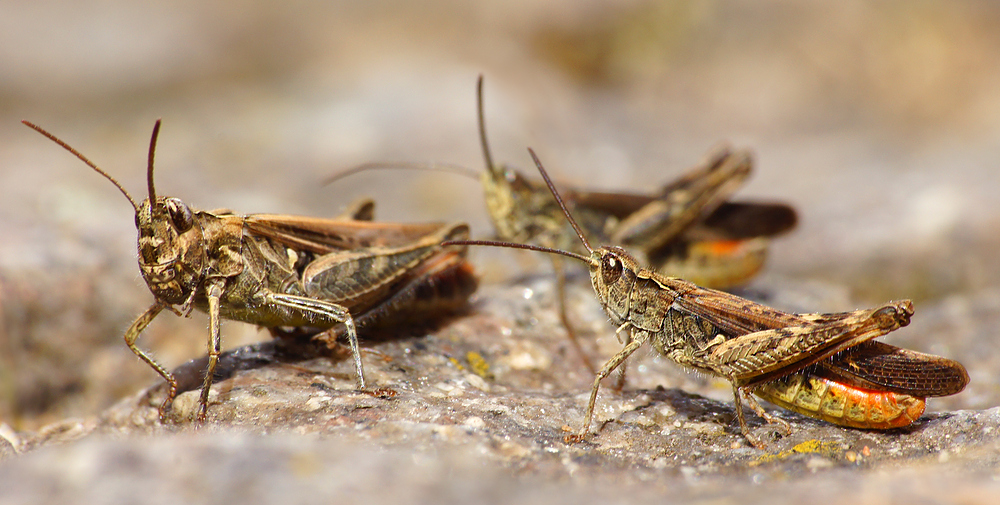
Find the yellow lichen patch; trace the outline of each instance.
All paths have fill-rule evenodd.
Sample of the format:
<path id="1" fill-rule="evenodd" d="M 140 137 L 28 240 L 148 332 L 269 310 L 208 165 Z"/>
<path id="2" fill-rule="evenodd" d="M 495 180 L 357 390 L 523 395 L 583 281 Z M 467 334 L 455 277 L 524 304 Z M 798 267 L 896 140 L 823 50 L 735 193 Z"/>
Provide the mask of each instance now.
<path id="1" fill-rule="evenodd" d="M 755 461 L 751 462 L 749 466 L 755 466 L 766 463 L 782 460 L 797 454 L 816 454 L 829 457 L 834 457 L 842 452 L 842 448 L 841 444 L 834 442 L 824 442 L 814 439 L 796 445 L 790 449 L 774 454 L 763 455 Z"/>
<path id="2" fill-rule="evenodd" d="M 457 369 L 461 371 L 465 371 L 466 369 L 456 358 L 449 356 L 448 357 L 449 362 L 453 364 Z"/>
<path id="3" fill-rule="evenodd" d="M 493 380 L 494 378 L 487 361 L 479 353 L 471 351 L 467 353 L 466 358 L 469 364 L 469 367 L 472 372 L 486 380 Z"/>

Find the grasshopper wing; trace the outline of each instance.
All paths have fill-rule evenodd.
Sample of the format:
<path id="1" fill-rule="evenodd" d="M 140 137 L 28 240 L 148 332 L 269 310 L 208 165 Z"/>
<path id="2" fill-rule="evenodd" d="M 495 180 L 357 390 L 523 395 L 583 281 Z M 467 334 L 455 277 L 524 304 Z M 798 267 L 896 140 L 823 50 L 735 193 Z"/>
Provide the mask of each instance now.
<path id="1" fill-rule="evenodd" d="M 287 246 L 317 254 L 325 254 L 333 251 L 348 250 L 371 247 L 397 247 L 413 243 L 421 239 L 440 232 L 451 226 L 444 223 L 430 223 L 408 224 L 381 222 L 374 222 L 346 219 L 334 219 L 272 214 L 252 214 L 244 218 L 245 225 L 251 231 L 272 239 Z"/>
<path id="2" fill-rule="evenodd" d="M 857 387 L 895 392 L 920 397 L 948 396 L 962 391 L 970 380 L 964 366 L 954 360 L 901 348 L 880 342 L 873 341 L 860 344 L 817 364 L 816 374 L 821 376 Z"/>

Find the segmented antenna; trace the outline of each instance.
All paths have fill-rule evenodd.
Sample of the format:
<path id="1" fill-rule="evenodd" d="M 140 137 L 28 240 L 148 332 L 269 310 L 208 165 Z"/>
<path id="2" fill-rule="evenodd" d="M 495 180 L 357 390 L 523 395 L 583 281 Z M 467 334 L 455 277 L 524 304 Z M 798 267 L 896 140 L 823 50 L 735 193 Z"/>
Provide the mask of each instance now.
<path id="1" fill-rule="evenodd" d="M 147 181 L 149 201 L 151 205 L 155 205 L 156 200 L 153 175 L 155 149 L 161 124 L 161 119 L 157 119 L 154 125 L 148 153 L 147 174 Z"/>
<path id="2" fill-rule="evenodd" d="M 43 135 L 59 145 L 74 155 L 94 170 L 111 182 L 128 200 L 134 209 L 138 214 L 138 206 L 135 201 L 118 181 L 79 152 L 68 144 L 42 128 L 26 120 L 22 120 L 22 123 Z M 152 150 L 151 148 L 150 159 L 150 178 L 151 176 Z M 154 142 L 155 140 L 155 129 L 154 131 Z"/>
<path id="3" fill-rule="evenodd" d="M 454 245 L 487 246 L 500 247 L 529 250 L 566 256 L 580 260 L 587 263 L 593 262 L 590 257 L 564 250 L 528 244 L 501 241 L 479 240 L 457 240 L 455 241 L 445 241 L 439 244 L 443 246 Z"/>
<path id="4" fill-rule="evenodd" d="M 362 164 L 332 175 L 322 181 L 322 185 L 328 185 L 334 182 L 352 175 L 371 170 L 396 169 L 404 169 L 445 172 L 465 176 L 475 179 L 479 179 L 479 173 L 457 164 L 438 162 L 417 163 L 407 162 L 372 162 Z M 493 172 L 495 168 L 489 147 L 485 127 L 485 118 L 483 94 L 483 87 L 484 77 L 480 75 L 477 82 L 477 106 L 479 135 L 487 170 Z"/>
<path id="5" fill-rule="evenodd" d="M 547 186 L 559 205 L 565 216 L 588 251 L 593 254 L 593 250 L 582 230 L 571 215 L 562 199 L 534 151 L 530 147 L 528 150 Z"/>
<path id="6" fill-rule="evenodd" d="M 477 83 L 477 106 L 479 133 L 482 149 L 488 171 L 494 172 L 495 168 L 489 147 L 486 132 L 484 107 L 483 90 L 484 78 L 480 73 Z"/>
<path id="7" fill-rule="evenodd" d="M 332 175 L 322 181 L 322 185 L 327 185 L 339 180 L 355 174 L 371 170 L 394 169 L 403 169 L 433 171 L 451 173 L 468 177 L 474 179 L 478 179 L 479 175 L 477 172 L 460 165 L 448 163 L 438 162 L 417 163 L 411 162 L 372 162 L 362 164 Z"/>
<path id="8" fill-rule="evenodd" d="M 457 241 L 446 241 L 441 243 L 442 246 L 453 245 L 486 246 L 502 247 L 529 250 L 566 256 L 580 260 L 586 263 L 595 264 L 595 260 L 590 257 L 564 250 L 534 245 L 499 241 L 479 240 L 461 240 Z M 571 215 L 537 156 L 530 147 L 528 150 L 546 183 L 566 217 L 588 251 L 593 254 L 591 246 L 580 228 Z"/>

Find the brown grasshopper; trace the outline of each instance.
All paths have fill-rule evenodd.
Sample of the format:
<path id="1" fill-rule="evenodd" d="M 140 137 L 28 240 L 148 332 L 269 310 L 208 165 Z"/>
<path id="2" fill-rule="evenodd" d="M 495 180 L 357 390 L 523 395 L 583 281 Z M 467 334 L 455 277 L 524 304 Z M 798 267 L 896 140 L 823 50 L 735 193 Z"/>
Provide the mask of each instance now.
<path id="1" fill-rule="evenodd" d="M 700 284 L 718 288 L 730 287 L 744 282 L 757 273 L 763 265 L 768 238 L 789 231 L 797 221 L 795 211 L 787 205 L 774 203 L 727 202 L 750 173 L 753 165 L 749 151 L 721 147 L 688 172 L 651 194 L 644 194 L 564 189 L 562 195 L 588 236 L 600 241 L 618 244 L 635 252 L 652 264 L 657 271 L 693 279 Z M 533 182 L 509 166 L 495 164 L 487 141 L 483 94 L 483 80 L 480 76 L 477 85 L 477 106 L 480 141 L 487 171 L 480 175 L 488 210 L 500 240 L 534 244 L 583 253 L 572 229 L 561 216 L 561 212 L 544 185 Z"/>
<path id="2" fill-rule="evenodd" d="M 139 269 L 156 301 L 131 324 L 124 337 L 129 348 L 169 383 L 169 393 L 160 408 L 160 418 L 164 421 L 179 388 L 175 376 L 135 344 L 142 331 L 164 309 L 187 316 L 193 307 L 209 314 L 208 363 L 201 392 L 198 421 L 205 419 L 211 386 L 221 347 L 220 320 L 224 318 L 269 327 L 277 335 L 282 327 L 303 327 L 335 330 L 342 325 L 352 352 L 358 389 L 367 390 L 356 327 L 366 324 L 377 324 L 398 315 L 427 315 L 428 309 L 449 308 L 465 302 L 478 283 L 465 259 L 465 247 L 440 247 L 441 241 L 469 238 L 467 224 L 402 224 L 371 222 L 374 204 L 362 202 L 340 219 L 262 214 L 239 215 L 227 210 L 207 212 L 193 209 L 177 198 L 158 196 L 153 183 L 153 162 L 160 121 L 154 126 L 148 154 L 147 177 L 148 197 L 138 204 L 114 178 L 60 139 L 28 121 L 24 123 L 63 147 L 115 185 L 133 206 L 138 234 Z M 320 339 L 336 340 L 335 334 Z"/>
<path id="3" fill-rule="evenodd" d="M 922 412 L 923 397 L 948 395 L 962 391 L 969 378 L 963 366 L 954 361 L 869 341 L 908 324 L 913 311 L 910 300 L 889 302 L 877 308 L 830 314 L 789 314 L 725 292 L 700 287 L 683 279 L 666 276 L 640 266 L 637 260 L 618 245 L 593 249 L 580 226 L 575 221 L 533 151 L 529 151 L 549 189 L 589 255 L 533 245 L 486 241 L 448 241 L 443 245 L 491 245 L 536 250 L 574 258 L 588 264 L 595 294 L 617 329 L 616 336 L 624 336 L 624 347 L 601 368 L 594 379 L 582 429 L 566 441 L 580 441 L 589 432 L 600 383 L 644 343 L 650 343 L 656 351 L 685 367 L 726 379 L 731 383 L 741 432 L 750 443 L 760 448 L 763 444 L 750 434 L 742 408 L 743 399 L 768 422 L 780 422 L 790 432 L 788 423 L 768 414 L 749 393 L 754 393 L 797 411 L 848 426 L 886 428 L 908 424 L 907 418 Z M 822 385 L 841 387 L 837 392 L 819 391 Z M 893 405 L 876 404 L 881 401 L 880 395 Z M 894 411 L 901 402 L 904 415 Z M 916 396 L 917 409 L 909 399 Z M 845 391 L 849 399 L 838 398 Z"/>
<path id="4" fill-rule="evenodd" d="M 797 219 L 794 209 L 782 203 L 728 202 L 730 197 L 752 171 L 750 151 L 722 147 L 682 176 L 650 194 L 563 189 L 562 196 L 587 234 L 596 240 L 620 244 L 651 262 L 658 271 L 693 279 L 699 284 L 717 288 L 731 287 L 746 281 L 762 268 L 769 238 L 786 232 L 795 226 Z M 545 186 L 529 179 L 511 166 L 494 164 L 486 133 L 482 75 L 477 84 L 477 108 L 478 132 L 486 170 L 478 174 L 460 166 L 442 163 L 366 163 L 328 177 L 325 184 L 367 170 L 389 168 L 419 169 L 451 172 L 480 179 L 489 216 L 500 240 L 527 243 L 583 253 L 572 228 L 561 217 L 561 212 Z"/>
<path id="5" fill-rule="evenodd" d="M 727 288 L 746 282 L 762 268 L 770 238 L 794 228 L 797 218 L 793 208 L 779 203 L 727 202 L 733 193 L 751 172 L 751 157 L 749 151 L 721 148 L 681 177 L 651 194 L 619 193 L 564 189 L 562 195 L 588 235 L 596 240 L 619 244 L 640 255 L 658 271 L 671 275 L 691 279 L 699 284 L 717 288 Z M 507 242 L 529 243 L 576 252 L 583 252 L 572 229 L 561 216 L 561 212 L 545 186 L 532 181 L 511 166 L 494 164 L 486 134 L 482 75 L 477 82 L 478 131 L 486 169 L 479 177 L 483 188 L 487 209 L 499 239 Z M 592 373 L 594 367 L 578 342 L 565 309 L 565 280 L 561 260 L 553 256 L 560 318 L 573 344 Z M 445 171 L 469 175 L 468 169 L 446 164 L 375 163 L 362 165 L 328 178 L 327 183 L 358 172 L 375 168 L 416 168 Z"/>

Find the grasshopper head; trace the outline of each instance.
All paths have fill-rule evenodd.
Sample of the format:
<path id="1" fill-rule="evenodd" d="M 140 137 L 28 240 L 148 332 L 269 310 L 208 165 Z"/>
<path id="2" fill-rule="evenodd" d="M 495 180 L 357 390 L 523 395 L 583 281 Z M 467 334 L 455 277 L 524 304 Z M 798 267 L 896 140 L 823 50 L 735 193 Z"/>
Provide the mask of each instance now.
<path id="1" fill-rule="evenodd" d="M 136 224 L 138 231 L 138 250 L 140 270 L 149 288 L 156 298 L 170 304 L 182 304 L 186 302 L 199 283 L 204 259 L 200 227 L 196 226 L 195 215 L 187 205 L 177 198 L 158 197 L 152 196 L 140 202 L 136 215 Z"/>
<path id="2" fill-rule="evenodd" d="M 506 241 L 526 242 L 543 230 L 535 230 L 537 220 L 535 215 L 545 213 L 545 206 L 551 206 L 551 200 L 537 192 L 534 187 L 522 174 L 508 166 L 495 164 L 490 151 L 486 133 L 483 94 L 483 77 L 480 76 L 477 83 L 477 103 L 479 135 L 486 168 L 485 172 L 480 176 L 488 212 L 499 237 Z"/>
<path id="3" fill-rule="evenodd" d="M 155 148 L 161 122 L 157 120 L 154 126 L 148 154 L 147 175 L 148 198 L 136 206 L 136 224 L 138 232 L 138 259 L 140 270 L 150 290 L 158 300 L 174 305 L 188 302 L 200 282 L 205 252 L 201 227 L 197 225 L 194 211 L 178 198 L 156 196 L 153 173 Z"/>
<path id="4" fill-rule="evenodd" d="M 629 293 L 636 280 L 636 273 L 640 267 L 638 261 L 623 249 L 616 246 L 605 246 L 592 251 L 590 258 L 590 273 L 592 284 L 598 299 L 615 324 L 622 324 L 629 310 Z"/>
<path id="5" fill-rule="evenodd" d="M 528 181 L 518 172 L 506 166 L 488 166 L 488 171 L 482 174 L 481 180 L 488 212 L 497 232 L 498 236 L 506 240 L 519 241 L 529 241 L 539 231 L 530 229 L 534 216 L 542 209 L 538 208 L 536 193 Z"/>
<path id="6" fill-rule="evenodd" d="M 200 280 L 200 273 L 205 262 L 200 229 L 195 222 L 195 215 L 187 205 L 175 198 L 156 197 L 153 179 L 153 162 L 156 142 L 161 122 L 157 119 L 153 131 L 148 154 L 147 177 L 149 197 L 138 205 L 117 180 L 68 144 L 40 127 L 28 121 L 22 122 L 67 150 L 108 180 L 125 196 L 135 210 L 135 221 L 139 232 L 138 243 L 140 270 L 150 289 L 157 299 L 172 304 L 181 304 L 187 302 Z"/>

